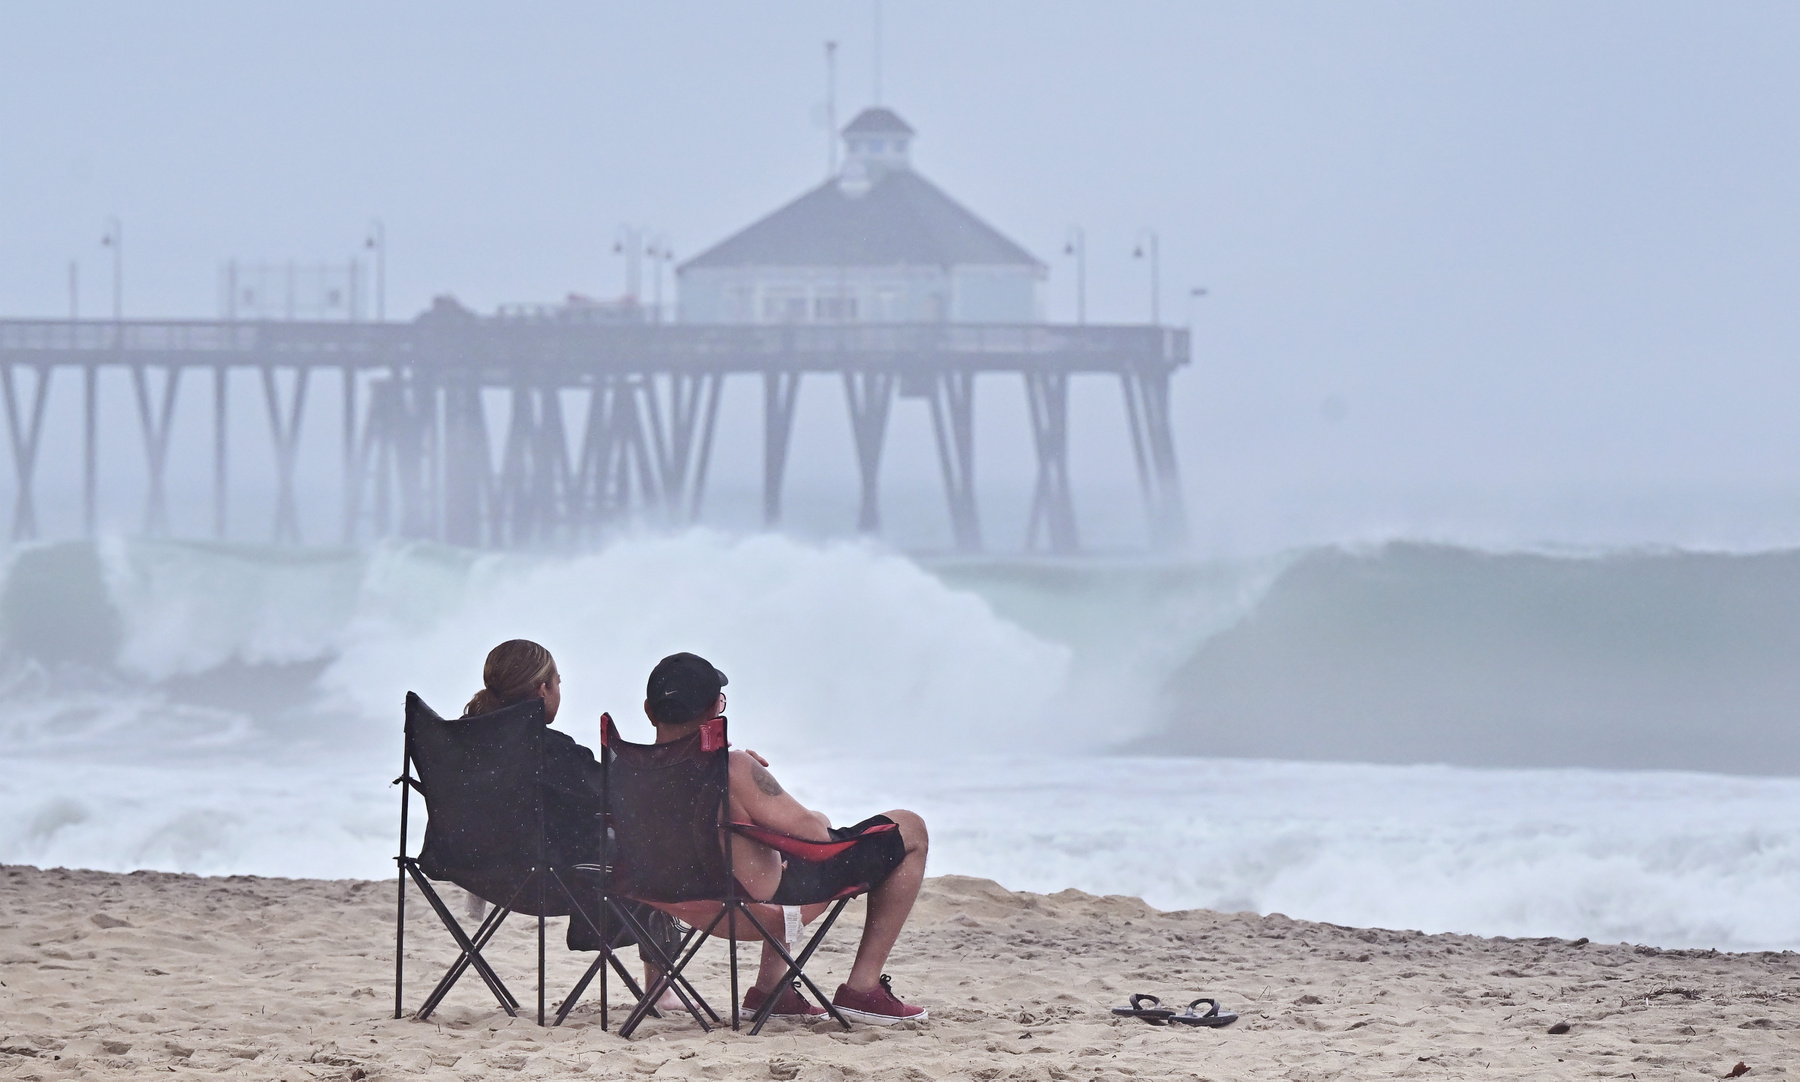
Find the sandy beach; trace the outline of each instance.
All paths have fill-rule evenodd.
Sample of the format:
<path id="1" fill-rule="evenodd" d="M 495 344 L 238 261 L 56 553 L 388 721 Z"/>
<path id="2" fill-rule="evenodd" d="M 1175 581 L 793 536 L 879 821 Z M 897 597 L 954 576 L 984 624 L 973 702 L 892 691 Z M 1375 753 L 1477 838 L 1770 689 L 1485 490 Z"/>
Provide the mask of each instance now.
<path id="1" fill-rule="evenodd" d="M 507 1018 L 475 979 L 466 979 L 428 1023 L 392 1018 L 393 883 L 52 870 L 13 866 L 0 870 L 0 1077 L 43 1079 L 214 1074 L 261 1079 L 477 1078 L 497 1075 L 842 1080 L 1172 1078 L 1724 1077 L 1742 1062 L 1754 1078 L 1800 1071 L 1800 954 L 1684 951 L 1550 939 L 1499 939 L 1340 927 L 1269 915 L 1157 911 L 1132 898 L 1012 893 L 985 879 L 932 878 L 889 967 L 901 995 L 930 1008 L 930 1021 L 885 1029 L 775 1023 L 762 1035 L 699 1032 L 687 1019 L 650 1020 L 630 1042 L 600 1029 L 597 1009 L 584 1003 L 559 1030 Z M 1157 993 L 1167 1002 L 1214 995 L 1243 1018 L 1225 1030 L 1151 1026 L 1109 1014 L 1133 992 Z M 413 892 L 408 943 L 408 1010 L 416 1006 L 455 949 Z M 516 995 L 529 1001 L 535 936 L 521 919 L 489 952 Z M 860 916 L 856 909 L 810 968 L 828 991 L 844 976 Z M 591 956 L 562 951 L 557 921 L 550 992 L 553 1004 Z M 721 948 L 699 973 L 701 992 L 725 1000 Z"/>

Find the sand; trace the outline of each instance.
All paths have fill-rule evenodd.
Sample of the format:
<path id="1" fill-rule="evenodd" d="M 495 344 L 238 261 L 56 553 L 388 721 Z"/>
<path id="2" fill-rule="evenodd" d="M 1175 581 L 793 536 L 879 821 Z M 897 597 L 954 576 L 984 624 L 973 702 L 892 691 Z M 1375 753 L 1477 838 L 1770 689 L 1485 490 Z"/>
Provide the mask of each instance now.
<path id="1" fill-rule="evenodd" d="M 0 1077 L 40 1079 L 205 1075 L 290 1079 L 557 1077 L 760 1078 L 824 1080 L 1183 1078 L 1719 1078 L 1744 1062 L 1754 1078 L 1800 1072 L 1800 957 L 1791 952 L 1745 954 L 1347 928 L 1268 915 L 1157 911 L 1132 898 L 1012 893 L 987 880 L 933 878 L 888 968 L 902 996 L 931 1008 L 929 1022 L 885 1028 L 775 1023 L 764 1034 L 702 1033 L 687 1019 L 650 1020 L 630 1042 L 601 1030 L 597 1011 L 583 1004 L 560 1030 L 506 1017 L 471 976 L 429 1022 L 392 1018 L 393 883 L 52 870 L 0 868 Z M 1134 990 L 1176 1001 L 1215 995 L 1243 1018 L 1228 1029 L 1161 1028 L 1109 1015 Z M 455 949 L 412 893 L 407 1002 L 414 1009 Z M 532 1000 L 533 925 L 505 928 L 491 956 L 520 999 Z M 811 967 L 828 991 L 846 974 L 856 929 L 853 919 Z M 552 940 L 552 1003 L 591 957 L 562 951 Z M 725 999 L 717 956 L 699 976 L 701 991 Z"/>

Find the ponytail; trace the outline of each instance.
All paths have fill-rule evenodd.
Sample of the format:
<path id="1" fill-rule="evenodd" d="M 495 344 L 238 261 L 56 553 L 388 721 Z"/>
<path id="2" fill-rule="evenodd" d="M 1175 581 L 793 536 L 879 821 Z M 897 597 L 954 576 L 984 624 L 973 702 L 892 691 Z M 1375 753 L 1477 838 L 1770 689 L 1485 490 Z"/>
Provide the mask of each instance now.
<path id="1" fill-rule="evenodd" d="M 550 680 L 555 670 L 554 658 L 546 648 L 530 640 L 516 639 L 501 643 L 488 653 L 483 670 L 483 688 L 477 691 L 466 705 L 463 717 L 471 717 L 491 712 L 525 699 Z"/>

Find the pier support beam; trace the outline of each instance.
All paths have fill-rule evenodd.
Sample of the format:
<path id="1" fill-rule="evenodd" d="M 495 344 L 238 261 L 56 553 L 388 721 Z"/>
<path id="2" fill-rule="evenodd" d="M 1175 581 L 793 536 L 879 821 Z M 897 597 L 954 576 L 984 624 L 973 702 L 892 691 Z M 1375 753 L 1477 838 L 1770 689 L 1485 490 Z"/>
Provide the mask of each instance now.
<path id="1" fill-rule="evenodd" d="M 33 483 L 51 371 L 48 365 L 34 366 L 35 381 L 29 420 L 22 426 L 19 414 L 13 364 L 0 364 L 0 379 L 3 383 L 7 422 L 14 463 L 16 491 L 11 535 L 13 542 L 35 540 L 38 535 L 33 488 Z"/>
<path id="2" fill-rule="evenodd" d="M 443 538 L 448 544 L 476 547 L 491 539 L 497 544 L 502 542 L 504 530 L 493 496 L 492 465 L 482 390 L 477 382 L 446 384 L 444 388 L 444 453 Z"/>
<path id="3" fill-rule="evenodd" d="M 661 506 L 669 526 L 687 525 L 698 518 L 723 380 L 722 374 L 694 374 L 671 371 L 666 378 L 668 392 L 666 418 L 655 374 L 646 374 L 642 379 L 652 445 L 658 469 Z"/>
<path id="4" fill-rule="evenodd" d="M 1027 372 L 1024 376 L 1038 466 L 1037 476 L 1027 530 L 1026 549 L 1036 548 L 1040 534 L 1046 537 L 1050 551 L 1061 554 L 1075 553 L 1079 548 L 1068 468 L 1068 372 Z"/>
<path id="5" fill-rule="evenodd" d="M 91 362 L 83 365 L 83 522 L 84 536 L 91 540 L 97 535 L 97 365 Z"/>
<path id="6" fill-rule="evenodd" d="M 1173 443 L 1169 404 L 1169 379 L 1167 371 L 1147 372 L 1128 371 L 1120 374 L 1133 451 L 1153 547 L 1164 550 L 1179 549 L 1187 542 L 1187 522 Z"/>
<path id="7" fill-rule="evenodd" d="M 145 445 L 149 478 L 144 525 L 144 533 L 149 536 L 166 536 L 169 532 L 165 483 L 165 471 L 171 424 L 182 370 L 182 366 L 166 365 L 159 409 L 153 412 L 147 368 L 145 364 L 133 364 L 131 369 L 135 398 Z"/>
<path id="8" fill-rule="evenodd" d="M 285 421 L 281 407 L 279 383 L 274 365 L 264 365 L 261 371 L 277 473 L 277 494 L 272 538 L 277 543 L 301 543 L 294 478 L 306 397 L 311 366 L 295 366 L 292 396 Z"/>
<path id="9" fill-rule="evenodd" d="M 661 494 L 654 455 L 645 431 L 647 426 L 641 412 L 643 393 L 642 376 L 614 376 L 597 379 L 592 389 L 580 458 L 574 475 L 575 503 L 582 510 L 574 516 L 581 525 L 598 530 L 629 516 L 634 505 L 633 492 L 637 493 L 636 503 L 646 508 L 660 506 Z"/>
<path id="10" fill-rule="evenodd" d="M 559 389 L 553 385 L 520 384 L 511 389 L 511 411 L 498 489 L 494 498 L 493 535 L 495 544 L 515 547 L 552 540 L 569 517 L 565 512 L 571 485 Z"/>
<path id="11" fill-rule="evenodd" d="M 896 377 L 893 373 L 884 371 L 846 371 L 843 376 L 857 454 L 860 479 L 860 497 L 857 527 L 860 532 L 873 533 L 880 529 L 878 480 L 880 463 Z"/>
<path id="12" fill-rule="evenodd" d="M 955 547 L 962 552 L 979 552 L 982 546 L 974 485 L 973 446 L 973 403 L 974 373 L 966 371 L 948 371 L 931 374 L 926 392 L 930 408 L 934 434 L 945 490 Z"/>
<path id="13" fill-rule="evenodd" d="M 225 540 L 228 527 L 228 385 L 229 367 L 217 364 L 214 369 L 213 403 L 214 453 L 213 472 L 214 536 L 216 540 Z"/>
<path id="14" fill-rule="evenodd" d="M 375 536 L 400 536 L 413 539 L 435 539 L 437 522 L 434 481 L 436 409 L 436 389 L 397 373 L 373 382 L 358 456 L 365 481 L 373 488 L 371 514 Z"/>
<path id="15" fill-rule="evenodd" d="M 764 396 L 763 519 L 765 528 L 773 528 L 779 525 L 781 517 L 781 501 L 787 455 L 789 450 L 795 408 L 801 377 L 801 372 L 776 370 L 763 372 Z"/>
<path id="16" fill-rule="evenodd" d="M 347 546 L 355 544 L 358 520 L 360 516 L 361 466 L 357 452 L 358 448 L 357 369 L 347 364 L 342 367 L 343 416 L 341 429 L 343 449 L 343 478 L 342 543 Z"/>

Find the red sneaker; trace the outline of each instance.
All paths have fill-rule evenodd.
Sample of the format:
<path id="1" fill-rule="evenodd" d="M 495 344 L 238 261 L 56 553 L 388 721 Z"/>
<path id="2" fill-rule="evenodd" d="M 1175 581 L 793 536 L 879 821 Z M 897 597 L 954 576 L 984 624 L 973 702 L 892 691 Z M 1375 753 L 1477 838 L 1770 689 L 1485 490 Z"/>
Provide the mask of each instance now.
<path id="1" fill-rule="evenodd" d="M 929 1017 L 926 1008 L 905 1004 L 892 993 L 890 977 L 883 975 L 880 979 L 880 988 L 867 992 L 856 992 L 846 984 L 840 986 L 833 998 L 833 1004 L 842 1015 L 849 1019 L 875 1025 L 890 1025 L 904 1021 L 923 1021 Z"/>
<path id="2" fill-rule="evenodd" d="M 810 1002 L 799 991 L 798 980 L 782 990 L 770 1015 L 810 1019 L 828 1014 L 825 1009 Z M 753 986 L 745 992 L 739 1010 L 740 1018 L 747 1021 L 753 1019 L 766 1000 L 768 994 Z"/>

